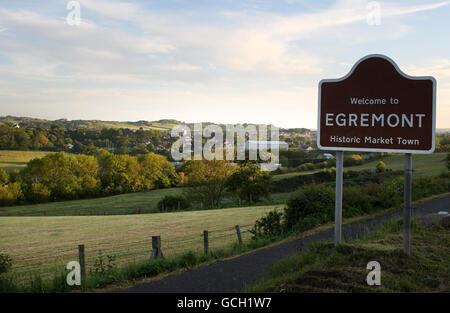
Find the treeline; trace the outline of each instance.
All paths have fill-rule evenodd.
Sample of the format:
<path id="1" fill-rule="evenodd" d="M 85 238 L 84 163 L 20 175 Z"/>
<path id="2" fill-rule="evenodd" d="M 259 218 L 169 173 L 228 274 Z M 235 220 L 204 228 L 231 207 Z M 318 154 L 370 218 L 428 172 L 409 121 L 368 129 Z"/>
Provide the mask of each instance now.
<path id="1" fill-rule="evenodd" d="M 22 171 L 9 174 L 0 169 L 0 205 L 11 205 L 23 203 L 41 203 L 49 201 L 56 201 L 69 200 L 143 191 L 174 186 L 178 184 L 180 179 L 172 164 L 163 156 L 152 153 L 136 156 L 112 154 L 103 150 L 92 156 L 68 154 L 63 152 L 48 155 L 40 159 L 31 160 Z"/>
<path id="2" fill-rule="evenodd" d="M 272 193 L 290 192 L 294 191 L 300 187 L 313 183 L 316 184 L 328 182 L 334 182 L 336 178 L 336 169 L 334 168 L 327 168 L 315 173 L 307 175 L 299 175 L 278 180 L 277 183 L 272 185 L 270 191 Z M 382 168 L 377 165 L 376 170 L 370 170 L 370 169 L 358 171 L 344 171 L 343 176 L 345 185 L 360 185 L 368 183 L 379 183 L 387 178 L 402 175 L 404 171 L 393 171 L 384 167 L 384 162 Z"/>
<path id="3" fill-rule="evenodd" d="M 306 171 L 336 166 L 336 159 L 326 159 L 323 155 L 324 151 L 309 152 L 304 150 L 295 151 L 293 150 L 280 150 L 279 153 L 280 162 L 283 167 L 275 172 L 274 174 L 286 173 L 294 171 Z M 349 166 L 360 165 L 384 157 L 390 153 L 368 153 L 354 154 L 346 153 L 344 156 L 344 166 Z"/>
<path id="4" fill-rule="evenodd" d="M 448 134 L 442 134 L 436 137 L 436 152 L 450 152 L 450 134 L 446 133 Z"/>
<path id="5" fill-rule="evenodd" d="M 0 127 L 0 150 L 31 150 L 62 151 L 80 154 L 94 155 L 100 149 L 106 149 L 118 154 L 127 154 L 136 155 L 151 152 L 162 152 L 169 151 L 170 143 L 171 138 L 168 133 L 157 130 L 143 130 L 142 128 L 137 130 L 126 129 L 104 128 L 100 130 L 90 129 L 73 129 L 62 127 L 57 124 L 52 124 L 50 128 L 35 127 L 23 127 L 17 128 L 3 123 Z"/>
<path id="6" fill-rule="evenodd" d="M 335 186 L 326 183 L 318 184 L 312 183 L 301 187 L 290 197 L 284 210 L 272 211 L 257 221 L 251 231 L 255 237 L 271 237 L 282 236 L 293 233 L 302 232 L 323 224 L 333 221 L 335 204 Z M 348 218 L 376 212 L 384 209 L 401 207 L 403 200 L 403 179 L 399 177 L 391 177 L 380 181 L 348 186 L 344 186 L 342 209 L 343 217 Z M 417 200 L 433 195 L 445 193 L 450 191 L 450 173 L 446 172 L 437 176 L 414 179 L 412 185 L 412 199 Z"/>

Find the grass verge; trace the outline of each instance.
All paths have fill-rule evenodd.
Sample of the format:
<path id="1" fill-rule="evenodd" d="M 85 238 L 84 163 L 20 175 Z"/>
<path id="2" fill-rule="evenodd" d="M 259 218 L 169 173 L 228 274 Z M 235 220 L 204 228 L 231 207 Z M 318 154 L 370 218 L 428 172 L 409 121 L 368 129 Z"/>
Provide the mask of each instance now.
<path id="1" fill-rule="evenodd" d="M 67 272 L 62 272 L 50 280 L 45 280 L 38 274 L 31 275 L 25 284 L 17 285 L 14 280 L 14 277 L 0 278 L 0 293 L 13 292 L 49 293 L 56 292 L 87 291 L 91 291 L 119 282 L 132 282 L 165 274 L 172 273 L 177 270 L 185 270 L 204 265 L 266 246 L 280 238 L 262 239 L 253 240 L 243 244 L 230 244 L 223 247 L 211 250 L 207 255 L 199 252 L 188 251 L 177 255 L 171 255 L 165 258 L 139 261 L 125 264 L 118 266 L 111 265 L 111 268 L 106 265 L 98 266 L 88 273 L 82 287 L 71 287 L 67 285 L 66 280 Z"/>
<path id="2" fill-rule="evenodd" d="M 270 276 L 246 291 L 253 292 L 286 292 L 290 293 L 311 292 L 450 292 L 450 226 L 435 226 L 425 228 L 414 220 L 413 225 L 412 250 L 411 256 L 406 256 L 400 248 L 402 244 L 402 220 L 395 220 L 384 224 L 381 228 L 370 234 L 351 243 L 344 243 L 335 248 L 331 242 L 322 242 L 313 244 L 308 251 L 286 259 L 272 268 Z M 366 282 L 366 277 L 369 271 L 365 268 L 370 261 L 378 261 L 381 266 L 381 286 L 369 286 Z"/>

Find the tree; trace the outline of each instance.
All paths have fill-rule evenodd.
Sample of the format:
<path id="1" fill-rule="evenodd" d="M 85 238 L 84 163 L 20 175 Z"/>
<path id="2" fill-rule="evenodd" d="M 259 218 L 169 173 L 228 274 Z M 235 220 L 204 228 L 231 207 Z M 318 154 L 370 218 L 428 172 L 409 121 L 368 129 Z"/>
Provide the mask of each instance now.
<path id="1" fill-rule="evenodd" d="M 76 199 L 84 196 L 97 194 L 100 186 L 100 182 L 98 176 L 99 168 L 96 159 L 92 156 L 87 156 L 81 155 L 77 156 L 62 152 L 47 155 L 40 159 L 35 159 L 29 162 L 24 170 L 20 174 L 19 179 L 27 199 L 33 201 L 47 195 L 47 190 L 50 191 L 50 200 L 63 200 Z M 37 183 L 41 185 L 32 185 Z"/>
<path id="2" fill-rule="evenodd" d="M 440 140 L 438 136 L 436 136 L 435 139 L 435 148 L 438 152 L 441 148 Z"/>
<path id="3" fill-rule="evenodd" d="M 188 177 L 188 188 L 183 191 L 186 198 L 192 201 L 198 201 L 209 207 L 218 207 L 224 194 L 227 180 L 233 172 L 233 167 L 226 160 L 217 160 L 208 160 L 194 161 L 186 168 Z"/>
<path id="4" fill-rule="evenodd" d="M 8 173 L 1 168 L 0 169 L 0 186 L 2 186 L 8 183 L 10 179 Z"/>
<path id="5" fill-rule="evenodd" d="M 108 154 L 101 162 L 102 166 L 101 175 L 101 180 L 102 186 L 105 192 L 115 194 L 119 193 L 134 192 L 144 190 L 143 177 L 141 174 L 141 167 L 136 158 L 128 155 L 120 155 Z"/>
<path id="6" fill-rule="evenodd" d="M 385 171 L 386 167 L 385 163 L 383 161 L 379 161 L 377 165 L 376 166 L 376 171 L 377 173 L 381 173 L 381 172 Z"/>
<path id="7" fill-rule="evenodd" d="M 271 183 L 271 177 L 269 173 L 261 171 L 260 167 L 256 165 L 250 164 L 249 165 L 241 167 L 233 173 L 230 177 L 227 182 L 227 189 L 234 194 L 238 196 L 239 199 L 244 200 L 250 202 L 257 202 L 262 197 L 268 197 L 269 195 Z"/>
<path id="8" fill-rule="evenodd" d="M 153 153 L 149 153 L 144 155 L 140 155 L 138 158 L 139 163 L 141 166 L 141 175 L 143 175 L 143 181 L 145 190 L 150 190 L 156 188 L 162 188 L 174 186 L 178 184 L 180 180 L 180 178 L 176 172 L 173 164 L 167 161 L 166 157 Z"/>
<path id="9" fill-rule="evenodd" d="M 11 183 L 6 186 L 0 186 L 0 205 L 4 206 L 8 205 L 12 205 L 16 204 L 19 200 L 21 200 L 23 195 L 22 192 L 21 185 L 18 183 Z"/>

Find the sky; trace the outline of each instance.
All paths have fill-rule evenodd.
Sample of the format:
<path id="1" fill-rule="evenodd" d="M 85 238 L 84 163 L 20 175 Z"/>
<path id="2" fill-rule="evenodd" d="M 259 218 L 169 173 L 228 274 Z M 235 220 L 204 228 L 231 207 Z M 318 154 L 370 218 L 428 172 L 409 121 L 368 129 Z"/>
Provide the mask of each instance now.
<path id="1" fill-rule="evenodd" d="M 436 0 L 373 1 L 357 0 L 320 1 L 310 0 L 185 0 L 141 1 L 79 0 L 79 21 L 75 5 L 66 1 L 0 0 L 0 114 L 51 119 L 90 119 L 126 121 L 172 119 L 189 122 L 248 123 L 272 124 L 282 127 L 298 127 L 317 128 L 318 82 L 325 78 L 339 78 L 348 73 L 354 63 L 365 55 L 379 53 L 391 57 L 406 74 L 417 76 L 434 76 L 437 81 L 437 108 L 436 127 L 450 129 L 450 1 Z"/>

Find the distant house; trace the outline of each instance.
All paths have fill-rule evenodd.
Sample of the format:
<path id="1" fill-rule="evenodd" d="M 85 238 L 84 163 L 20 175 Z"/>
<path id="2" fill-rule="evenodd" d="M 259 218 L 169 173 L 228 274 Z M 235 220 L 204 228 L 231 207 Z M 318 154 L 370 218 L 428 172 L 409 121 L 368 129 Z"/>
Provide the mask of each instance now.
<path id="1" fill-rule="evenodd" d="M 20 128 L 20 124 L 16 123 L 18 124 L 14 124 L 13 127 L 16 128 Z"/>
<path id="2" fill-rule="evenodd" d="M 74 145 L 69 143 L 70 144 L 67 144 L 68 149 L 72 150 L 74 147 Z"/>

